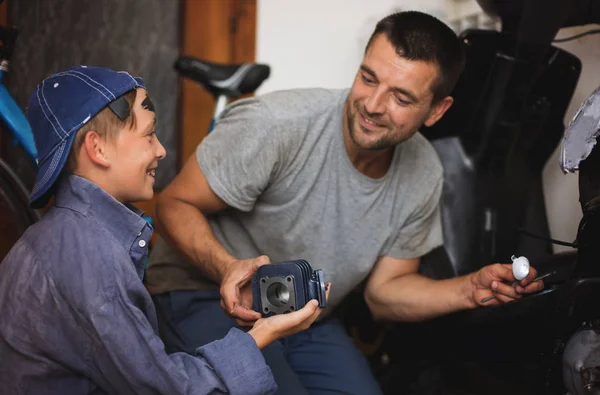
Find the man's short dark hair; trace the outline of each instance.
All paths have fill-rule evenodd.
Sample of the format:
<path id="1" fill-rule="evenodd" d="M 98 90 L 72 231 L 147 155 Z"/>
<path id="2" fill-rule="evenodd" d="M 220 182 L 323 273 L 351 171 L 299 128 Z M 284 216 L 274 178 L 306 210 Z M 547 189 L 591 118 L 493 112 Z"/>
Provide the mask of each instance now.
<path id="1" fill-rule="evenodd" d="M 365 53 L 376 37 L 383 33 L 392 44 L 399 56 L 411 60 L 416 60 L 435 63 L 439 68 L 441 74 L 432 85 L 433 101 L 434 103 L 450 95 L 458 79 L 464 68 L 465 56 L 463 44 L 454 32 L 445 24 L 438 19 L 430 15 L 415 11 L 408 11 L 391 14 L 379 21 L 366 47 Z"/>

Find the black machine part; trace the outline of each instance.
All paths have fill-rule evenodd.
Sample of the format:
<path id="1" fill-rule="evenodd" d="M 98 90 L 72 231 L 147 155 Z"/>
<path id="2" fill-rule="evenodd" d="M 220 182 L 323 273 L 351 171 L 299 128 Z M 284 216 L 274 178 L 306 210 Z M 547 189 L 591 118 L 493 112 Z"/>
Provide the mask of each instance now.
<path id="1" fill-rule="evenodd" d="M 548 259 L 553 254 L 550 244 L 533 239 L 520 233 L 521 229 L 546 238 L 550 237 L 544 204 L 542 177 L 543 168 L 563 137 L 564 129 L 563 118 L 578 81 L 581 63 L 574 55 L 553 46 L 540 68 L 505 54 L 514 52 L 516 44 L 514 38 L 506 33 L 478 30 L 468 30 L 461 35 L 467 56 L 466 68 L 453 93 L 457 101 L 437 124 L 420 130 L 432 143 L 444 167 L 444 186 L 441 205 L 446 257 L 426 256 L 423 260 L 422 273 L 437 278 L 451 277 L 473 272 L 485 264 L 507 260 L 513 254 L 524 255 L 534 262 Z M 519 111 L 507 110 L 507 104 L 522 101 Z M 533 84 L 523 92 L 522 87 L 529 84 L 532 73 L 538 74 Z"/>
<path id="2" fill-rule="evenodd" d="M 563 355 L 563 381 L 570 395 L 589 395 L 591 394 L 600 395 L 600 327 L 597 322 L 586 324 L 571 336 L 565 347 Z"/>
<path id="3" fill-rule="evenodd" d="M 564 172 L 574 172 L 579 169 L 580 163 L 586 159 L 591 153 L 596 143 L 596 138 L 600 132 L 600 88 L 598 88 L 585 100 L 569 124 L 565 132 L 561 149 L 560 164 Z"/>
<path id="4" fill-rule="evenodd" d="M 261 266 L 253 278 L 253 309 L 261 313 L 265 316 L 288 313 L 303 308 L 310 300 L 315 299 L 319 302 L 319 308 L 326 308 L 326 288 L 322 270 L 314 270 L 308 261 L 298 260 L 282 262 Z"/>
<path id="5" fill-rule="evenodd" d="M 293 311 L 296 307 L 296 293 L 294 283 L 294 277 L 290 275 L 285 277 L 279 277 L 261 278 L 260 289 L 261 300 L 264 313 L 283 314 Z"/>

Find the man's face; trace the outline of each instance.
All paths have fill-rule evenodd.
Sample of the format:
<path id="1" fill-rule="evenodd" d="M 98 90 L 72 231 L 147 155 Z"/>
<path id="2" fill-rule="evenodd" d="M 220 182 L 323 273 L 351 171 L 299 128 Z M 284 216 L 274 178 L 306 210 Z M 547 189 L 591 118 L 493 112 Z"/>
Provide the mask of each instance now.
<path id="1" fill-rule="evenodd" d="M 413 136 L 423 124 L 429 126 L 436 122 L 441 116 L 432 104 L 433 95 L 431 87 L 438 75 L 438 67 L 434 64 L 421 61 L 413 61 L 400 57 L 384 34 L 380 34 L 373 41 L 365 56 L 357 74 L 346 103 L 347 131 L 350 138 L 360 149 L 379 150 L 390 148 Z"/>
<path id="2" fill-rule="evenodd" d="M 153 105 L 145 90 L 138 88 L 135 101 L 132 107 L 135 117 L 135 124 L 133 128 L 126 128 L 120 131 L 110 150 L 110 178 L 114 197 L 123 203 L 142 201 L 151 199 L 153 195 L 153 185 L 155 181 L 155 170 L 158 165 L 158 161 L 165 157 L 166 151 L 156 137 L 155 128 L 156 119 Z"/>

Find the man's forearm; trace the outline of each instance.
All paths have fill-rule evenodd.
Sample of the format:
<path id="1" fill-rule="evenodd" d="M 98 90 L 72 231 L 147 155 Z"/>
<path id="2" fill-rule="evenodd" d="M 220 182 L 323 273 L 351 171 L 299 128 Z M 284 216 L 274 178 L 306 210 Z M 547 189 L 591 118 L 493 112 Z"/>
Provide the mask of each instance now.
<path id="1" fill-rule="evenodd" d="M 192 205 L 177 199 L 168 197 L 157 200 L 156 213 L 158 220 L 158 228 L 161 234 L 186 257 L 189 261 L 195 265 L 207 276 L 215 282 L 220 283 L 227 265 L 235 260 L 216 239 L 204 214 Z"/>
<path id="2" fill-rule="evenodd" d="M 390 280 L 377 286 L 375 290 L 367 288 L 365 297 L 371 311 L 376 319 L 402 321 L 419 321 L 457 311 L 475 307 L 475 303 L 472 299 L 472 292 L 473 288 L 470 275 L 458 277 L 446 280 L 433 280 L 416 273 L 411 273 Z"/>

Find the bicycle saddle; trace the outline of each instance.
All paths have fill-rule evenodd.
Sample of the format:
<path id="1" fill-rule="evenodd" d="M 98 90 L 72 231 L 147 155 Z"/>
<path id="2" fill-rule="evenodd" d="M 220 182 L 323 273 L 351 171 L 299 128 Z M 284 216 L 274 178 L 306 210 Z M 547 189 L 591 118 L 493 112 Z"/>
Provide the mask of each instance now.
<path id="1" fill-rule="evenodd" d="M 216 97 L 223 95 L 233 99 L 247 93 L 255 91 L 270 74 L 270 67 L 265 64 L 252 63 L 234 64 L 222 64 L 209 62 L 192 57 L 180 57 L 175 63 L 174 68 L 180 75 L 195 81 L 199 83 Z"/>

